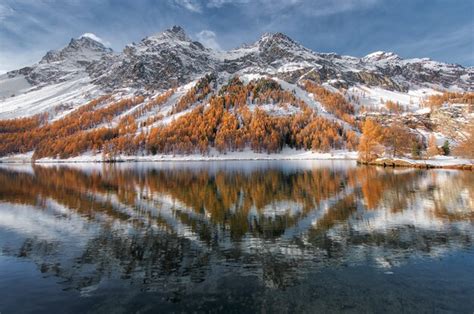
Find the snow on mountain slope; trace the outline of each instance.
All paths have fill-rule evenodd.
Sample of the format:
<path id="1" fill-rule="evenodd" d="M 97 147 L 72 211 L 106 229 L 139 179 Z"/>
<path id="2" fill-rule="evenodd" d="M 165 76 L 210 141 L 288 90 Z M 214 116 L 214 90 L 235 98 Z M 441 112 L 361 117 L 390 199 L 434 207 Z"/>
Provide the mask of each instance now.
<path id="1" fill-rule="evenodd" d="M 334 115 L 328 112 L 320 102 L 316 100 L 313 94 L 307 92 L 298 86 L 294 84 L 289 83 L 280 79 L 275 80 L 286 90 L 293 92 L 295 96 L 302 100 L 318 113 L 321 116 L 329 120 L 337 122 L 349 129 L 354 129 L 348 123 L 338 118 Z"/>
<path id="2" fill-rule="evenodd" d="M 85 103 L 89 100 L 98 96 L 101 92 L 98 87 L 90 83 L 90 79 L 86 75 L 81 76 L 77 75 L 75 79 L 44 86 L 43 88 L 31 87 L 23 92 L 20 91 L 19 95 L 7 98 L 0 102 L 0 118 L 7 119 L 30 116 L 41 113 L 47 113 L 52 117 L 64 112 L 67 112 Z M 15 78 L 8 81 L 10 82 L 19 80 Z"/>
<path id="3" fill-rule="evenodd" d="M 369 109 L 377 109 L 375 110 L 385 109 L 385 102 L 390 101 L 397 103 L 405 107 L 409 111 L 415 111 L 420 109 L 420 102 L 429 95 L 440 94 L 440 92 L 434 89 L 425 87 L 416 89 L 411 89 L 406 92 L 394 91 L 383 89 L 379 87 L 374 87 L 359 85 L 350 87 L 347 91 L 347 94 L 358 99 L 358 104 Z"/>
<path id="4" fill-rule="evenodd" d="M 392 52 L 377 51 L 372 53 L 371 53 L 362 58 L 362 61 L 370 63 L 371 62 L 379 62 L 377 61 L 387 62 L 391 60 L 396 61 L 400 61 L 401 59 L 399 56 Z"/>
<path id="5" fill-rule="evenodd" d="M 57 113 L 69 110 L 81 105 L 103 93 L 98 86 L 92 84 L 87 69 L 92 63 L 96 62 L 102 58 L 112 54 L 112 50 L 103 45 L 98 37 L 89 33 L 71 41 L 67 46 L 57 51 L 51 50 L 36 64 L 18 70 L 12 71 L 0 76 L 0 119 L 6 119 L 29 116 L 40 113 L 48 112 L 52 118 Z"/>
<path id="6" fill-rule="evenodd" d="M 24 75 L 18 75 L 11 78 L 6 74 L 0 76 L 0 100 L 10 97 L 14 97 L 15 95 L 23 93 L 27 91 L 32 85 L 26 79 Z"/>

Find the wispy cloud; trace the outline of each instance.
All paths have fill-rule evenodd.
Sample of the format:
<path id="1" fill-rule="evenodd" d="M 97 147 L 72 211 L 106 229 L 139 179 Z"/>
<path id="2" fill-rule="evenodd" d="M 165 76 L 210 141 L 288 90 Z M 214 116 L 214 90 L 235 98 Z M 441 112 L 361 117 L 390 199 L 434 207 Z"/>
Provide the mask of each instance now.
<path id="1" fill-rule="evenodd" d="M 399 43 L 395 44 L 394 50 L 405 51 L 415 57 L 421 51 L 426 55 L 432 55 L 448 50 L 458 50 L 456 51 L 464 50 L 471 51 L 471 53 L 466 53 L 464 58 L 462 56 L 458 62 L 474 64 L 474 23 L 470 23 L 457 29 L 452 30 L 448 30 L 442 33 L 438 32 L 426 35 L 423 39 L 407 39 Z"/>
<path id="2" fill-rule="evenodd" d="M 173 0 L 173 3 L 177 5 L 190 11 L 199 13 L 202 11 L 202 7 L 200 1 L 194 0 Z"/>
<path id="3" fill-rule="evenodd" d="M 216 33 L 210 30 L 203 30 L 195 35 L 199 42 L 201 42 L 204 46 L 217 50 L 222 50 L 222 49 L 217 40 L 217 38 Z"/>
<path id="4" fill-rule="evenodd" d="M 430 57 L 436 60 L 460 63 L 464 65 L 474 65 L 474 37 L 472 19 L 474 4 L 473 0 L 457 0 L 455 5 L 447 1 L 432 1 L 428 7 L 425 0 L 195 0 L 135 0 L 0 0 L 0 69 L 12 70 L 39 60 L 47 50 L 58 49 L 67 44 L 70 38 L 86 33 L 93 33 L 108 41 L 114 50 L 120 50 L 127 44 L 176 24 L 184 27 L 186 31 L 207 46 L 218 49 L 229 49 L 255 40 L 264 32 L 283 32 L 309 48 L 323 52 L 332 52 L 360 56 L 376 50 L 391 50 L 405 57 Z"/>
<path id="5" fill-rule="evenodd" d="M 222 6 L 231 4 L 236 5 L 246 4 L 252 1 L 250 0 L 211 0 L 207 1 L 207 7 L 212 8 L 221 8 Z"/>
<path id="6" fill-rule="evenodd" d="M 243 9 L 248 9 L 247 13 L 250 15 L 257 14 L 262 15 L 277 14 L 289 10 L 297 11 L 305 15 L 316 16 L 322 16 L 334 14 L 351 10 L 363 9 L 374 5 L 381 0 L 206 0 L 173 0 L 174 3 L 193 12 L 204 13 L 205 9 L 214 9 L 229 6 L 239 7 Z"/>
<path id="7" fill-rule="evenodd" d="M 110 42 L 104 40 L 93 33 L 85 33 L 80 36 L 81 37 L 86 37 L 96 41 L 102 44 L 107 47 L 110 47 Z"/>
<path id="8" fill-rule="evenodd" d="M 14 11 L 11 7 L 6 4 L 4 4 L 0 3 L 0 22 L 1 22 L 9 16 L 13 15 Z"/>
<path id="9" fill-rule="evenodd" d="M 359 10 L 366 9 L 377 4 L 380 0 L 320 0 L 313 4 L 312 1 L 297 1 L 302 13 L 312 16 L 324 16 L 331 15 L 354 10 Z"/>

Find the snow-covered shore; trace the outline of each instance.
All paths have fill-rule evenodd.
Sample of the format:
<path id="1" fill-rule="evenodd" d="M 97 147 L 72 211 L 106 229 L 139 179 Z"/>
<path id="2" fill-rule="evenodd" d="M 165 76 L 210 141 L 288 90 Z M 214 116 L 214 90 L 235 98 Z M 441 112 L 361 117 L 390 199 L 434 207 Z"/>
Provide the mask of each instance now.
<path id="1" fill-rule="evenodd" d="M 333 151 L 328 153 L 321 153 L 303 150 L 298 150 L 289 148 L 285 148 L 279 153 L 270 154 L 264 153 L 257 153 L 249 149 L 242 151 L 230 152 L 223 154 L 211 149 L 208 155 L 195 154 L 183 155 L 166 155 L 162 154 L 154 155 L 134 156 L 120 155 L 115 157 L 113 161 L 122 162 L 149 162 L 172 161 L 209 161 L 242 160 L 352 160 L 356 160 L 358 156 L 358 152 L 353 152 L 342 150 Z M 35 163 L 65 163 L 104 162 L 102 154 L 97 154 L 87 153 L 82 155 L 66 159 L 62 159 L 44 158 L 36 160 Z M 29 153 L 13 155 L 0 158 L 0 162 L 7 163 L 28 163 L 32 162 L 32 152 Z"/>
<path id="2" fill-rule="evenodd" d="M 274 160 L 350 160 L 355 162 L 358 158 L 358 152 L 342 150 L 337 150 L 326 153 L 315 152 L 304 150 L 298 150 L 289 148 L 285 148 L 279 153 L 257 153 L 249 149 L 243 151 L 229 152 L 224 154 L 220 153 L 213 149 L 206 155 L 197 154 L 181 155 L 167 155 L 165 154 L 136 156 L 122 155 L 117 156 L 111 161 L 118 162 L 158 162 L 181 161 L 229 161 Z M 460 158 L 453 156 L 438 156 L 428 159 L 422 159 L 418 160 L 407 158 L 380 158 L 370 163 L 372 165 L 401 167 L 422 168 L 445 168 L 474 170 L 474 160 Z M 66 159 L 43 158 L 33 161 L 36 163 L 92 163 L 109 162 L 112 160 L 104 160 L 103 155 L 90 152 L 82 155 Z M 32 158 L 33 152 L 29 153 L 0 157 L 0 163 L 29 163 L 33 162 Z"/>

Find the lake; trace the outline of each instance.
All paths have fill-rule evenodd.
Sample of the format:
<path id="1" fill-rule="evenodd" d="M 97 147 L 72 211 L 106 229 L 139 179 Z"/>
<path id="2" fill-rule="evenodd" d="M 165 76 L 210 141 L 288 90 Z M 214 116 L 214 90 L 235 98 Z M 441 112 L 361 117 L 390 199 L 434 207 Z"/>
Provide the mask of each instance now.
<path id="1" fill-rule="evenodd" d="M 389 312 L 400 313 L 447 312 L 474 313 L 474 173 L 469 171 L 396 169 L 357 166 L 353 161 L 228 161 L 223 162 L 164 162 L 160 163 L 0 165 L 0 310 L 1 314 L 53 312 L 82 313 L 212 312 L 241 313 Z"/>

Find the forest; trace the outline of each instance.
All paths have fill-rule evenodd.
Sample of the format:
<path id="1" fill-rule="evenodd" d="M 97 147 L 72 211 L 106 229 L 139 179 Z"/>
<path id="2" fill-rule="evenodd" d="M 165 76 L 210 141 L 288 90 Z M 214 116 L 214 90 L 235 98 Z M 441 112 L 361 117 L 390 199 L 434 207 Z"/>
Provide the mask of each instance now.
<path id="1" fill-rule="evenodd" d="M 63 117 L 51 119 L 45 114 L 10 120 L 0 120 L 0 156 L 33 152 L 33 159 L 49 157 L 64 159 L 90 152 L 94 154 L 102 154 L 104 160 L 115 160 L 119 155 L 156 154 L 210 154 L 214 148 L 221 154 L 248 149 L 261 153 L 278 153 L 285 147 L 322 152 L 342 149 L 350 151 L 359 151 L 360 160 L 368 161 L 383 155 L 421 158 L 453 153 L 468 157 L 473 155 L 473 127 L 464 130 L 464 139 L 452 151 L 448 143 L 439 148 L 433 139 L 425 139 L 405 125 L 396 121 L 383 125 L 375 120 L 358 116 L 356 107 L 344 94 L 329 90 L 309 80 L 304 81 L 299 85 L 324 107 L 334 118 L 319 114 L 317 109 L 296 96 L 296 91 L 284 90 L 276 80 L 262 78 L 245 83 L 237 77 L 233 77 L 225 84 L 218 87 L 216 76 L 206 75 L 185 93 L 176 99 L 176 89 L 169 89 L 154 97 L 137 96 L 119 99 L 106 95 L 93 100 Z M 423 106 L 436 107 L 458 103 L 474 104 L 474 93 L 444 93 L 426 98 Z M 388 101 L 384 104 L 391 113 L 399 113 L 404 110 L 396 103 Z"/>
<path id="2" fill-rule="evenodd" d="M 220 90 L 219 94 L 210 97 L 208 105 L 201 104 L 191 111 L 168 124 L 151 129 L 147 139 L 147 150 L 152 154 L 160 153 L 171 154 L 188 154 L 195 153 L 208 154 L 210 147 L 215 147 L 219 152 L 236 151 L 249 147 L 256 152 L 278 153 L 286 146 L 295 148 L 326 152 L 332 149 L 345 149 L 354 150 L 357 146 L 357 136 L 355 131 L 343 127 L 339 122 L 329 120 L 318 115 L 315 111 L 289 91 L 284 91 L 274 80 L 262 79 L 245 85 L 238 79 L 233 79 Z M 283 108 L 294 107 L 298 109 L 298 113 L 291 115 L 273 115 L 259 108 L 260 105 L 269 103 L 274 106 Z"/>

